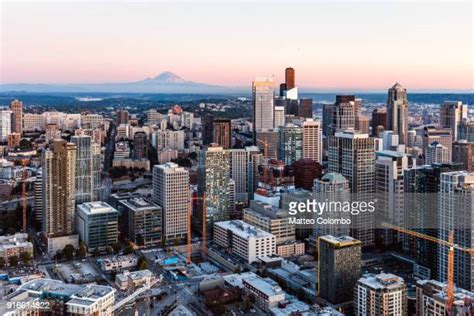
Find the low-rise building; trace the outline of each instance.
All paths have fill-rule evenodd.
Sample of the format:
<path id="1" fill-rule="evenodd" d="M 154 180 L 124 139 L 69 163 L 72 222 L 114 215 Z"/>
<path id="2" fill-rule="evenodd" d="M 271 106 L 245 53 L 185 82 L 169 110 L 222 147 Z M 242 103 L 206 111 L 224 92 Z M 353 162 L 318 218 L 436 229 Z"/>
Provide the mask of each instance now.
<path id="1" fill-rule="evenodd" d="M 257 276 L 253 276 L 255 277 L 246 278 L 242 280 L 244 288 L 244 292 L 246 296 L 250 296 L 255 300 L 255 304 L 264 311 L 267 312 L 273 307 L 278 306 L 278 303 L 285 300 L 285 293 L 279 285 L 274 281 L 268 278 L 263 279 L 263 278 Z"/>
<path id="2" fill-rule="evenodd" d="M 125 256 L 114 256 L 109 258 L 101 259 L 97 260 L 101 270 L 106 273 L 113 272 L 122 272 L 120 271 L 135 269 L 137 266 L 138 260 L 135 255 L 129 255 Z"/>
<path id="3" fill-rule="evenodd" d="M 154 274 L 149 270 L 141 270 L 132 272 L 125 271 L 121 274 L 116 275 L 115 281 L 117 285 L 120 290 L 125 290 L 131 287 L 136 288 L 140 287 L 144 285 L 150 285 L 154 278 Z"/>
<path id="4" fill-rule="evenodd" d="M 19 261 L 21 253 L 28 253 L 31 259 L 33 256 L 33 244 L 27 240 L 29 236 L 25 233 L 16 233 L 18 234 L 4 236 L 0 236 L 0 258 L 4 259 L 6 265 L 9 265 L 9 259 L 15 255 Z"/>

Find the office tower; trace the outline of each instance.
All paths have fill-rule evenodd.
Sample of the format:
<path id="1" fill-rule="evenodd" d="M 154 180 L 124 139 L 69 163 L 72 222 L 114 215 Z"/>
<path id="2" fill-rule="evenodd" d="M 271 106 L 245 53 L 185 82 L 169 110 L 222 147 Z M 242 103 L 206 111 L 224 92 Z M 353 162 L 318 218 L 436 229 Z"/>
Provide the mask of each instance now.
<path id="1" fill-rule="evenodd" d="M 124 224 L 123 230 L 131 241 L 132 241 L 139 246 L 149 247 L 162 245 L 162 218 L 163 212 L 161 207 L 145 198 L 141 197 L 132 198 L 120 201 L 120 206 L 122 215 L 122 221 Z"/>
<path id="2" fill-rule="evenodd" d="M 425 159 L 428 155 L 428 148 L 433 142 L 437 142 L 442 145 L 448 149 L 448 160 L 451 161 L 452 145 L 452 137 L 450 129 L 437 129 L 433 127 L 429 126 L 423 129 L 423 152 Z"/>
<path id="3" fill-rule="evenodd" d="M 231 192 L 229 187 L 230 177 L 230 152 L 218 146 L 211 146 L 206 148 L 199 153 L 198 182 L 198 197 L 206 196 L 206 230 L 208 237 L 212 237 L 212 231 L 214 222 L 225 221 L 229 219 L 229 201 Z M 195 222 L 197 226 L 197 230 L 202 233 L 203 216 L 202 211 L 202 202 L 196 214 L 196 218 Z"/>
<path id="4" fill-rule="evenodd" d="M 232 146 L 232 133 L 231 120 L 229 119 L 216 119 L 213 123 L 213 143 L 217 144 L 225 149 L 230 149 Z"/>
<path id="5" fill-rule="evenodd" d="M 164 244 L 172 244 L 175 240 L 182 241 L 187 238 L 188 224 L 188 215 L 190 203 L 189 173 L 185 168 L 181 167 L 174 163 L 168 163 L 154 166 L 153 171 L 153 201 L 162 208 L 162 232 Z"/>
<path id="6" fill-rule="evenodd" d="M 289 67 L 285 69 L 285 80 L 286 90 L 290 90 L 296 87 L 295 82 L 295 71 L 293 68 Z"/>
<path id="7" fill-rule="evenodd" d="M 94 185 L 93 172 L 94 164 L 92 150 L 92 140 L 90 136 L 80 135 L 82 136 L 71 136 L 71 142 L 76 146 L 76 157 L 75 186 L 76 204 L 82 204 L 82 203 L 94 201 Z"/>
<path id="8" fill-rule="evenodd" d="M 450 150 L 441 144 L 435 141 L 429 145 L 427 149 L 426 160 L 426 164 L 430 165 L 435 163 L 442 164 L 451 162 L 451 159 Z"/>
<path id="9" fill-rule="evenodd" d="M 312 119 L 306 119 L 303 123 L 303 158 L 314 160 L 315 162 L 322 163 L 322 154 L 323 150 L 322 139 L 322 132 L 321 123 Z"/>
<path id="10" fill-rule="evenodd" d="M 61 139 L 54 140 L 52 149 L 48 149 L 43 152 L 42 170 L 43 178 L 43 230 L 47 235 L 52 237 L 69 235 L 73 233 L 75 229 L 74 225 L 76 181 L 76 145 L 65 141 Z"/>
<path id="11" fill-rule="evenodd" d="M 405 204 L 405 224 L 407 228 L 432 237 L 437 238 L 439 225 L 439 219 L 437 211 L 438 207 L 438 193 L 440 189 L 441 173 L 449 172 L 462 170 L 463 166 L 459 163 L 452 163 L 450 164 L 437 164 L 430 166 L 426 165 L 404 170 L 404 187 L 407 194 Z M 413 258 L 421 266 L 428 269 L 428 278 L 437 279 L 437 244 L 420 238 L 416 238 L 410 235 L 404 235 L 403 246 L 404 252 Z"/>
<path id="12" fill-rule="evenodd" d="M 265 156 L 265 158 L 270 159 L 277 159 L 278 155 L 279 138 L 278 129 L 273 129 L 271 130 L 261 131 L 256 133 L 256 145 Z"/>
<path id="13" fill-rule="evenodd" d="M 311 191 L 313 187 L 313 183 L 315 179 L 321 178 L 322 169 L 321 165 L 317 162 L 311 159 L 306 159 L 304 158 L 297 161 L 293 164 L 294 176 L 295 180 L 294 183 L 296 188 L 302 188 L 306 190 Z"/>
<path id="14" fill-rule="evenodd" d="M 81 114 L 80 122 L 81 124 L 81 128 L 86 129 L 95 129 L 101 127 L 104 123 L 104 119 L 102 115 L 94 113 L 83 113 L 85 114 Z"/>
<path id="15" fill-rule="evenodd" d="M 286 110 L 284 106 L 279 106 L 275 105 L 274 121 L 274 125 L 276 129 L 277 128 L 285 125 L 285 122 Z M 277 100 L 275 100 L 275 104 L 277 103 Z"/>
<path id="16" fill-rule="evenodd" d="M 273 129 L 274 125 L 274 83 L 272 79 L 266 78 L 256 78 L 252 84 L 252 93 L 253 115 L 253 127 L 254 133 L 259 131 Z"/>
<path id="17" fill-rule="evenodd" d="M 297 116 L 303 118 L 312 118 L 313 116 L 313 100 L 310 98 L 306 98 L 308 99 L 300 99 L 297 114 Z"/>
<path id="18" fill-rule="evenodd" d="M 417 165 L 412 157 L 400 152 L 384 150 L 376 153 L 375 170 L 375 189 L 377 200 L 377 214 L 379 222 L 386 222 L 399 227 L 405 227 L 405 210 L 404 203 L 405 199 L 404 190 L 404 170 L 412 168 Z M 384 246 L 398 243 L 402 240 L 402 236 L 393 231 L 381 229 L 378 233 L 378 240 Z"/>
<path id="19" fill-rule="evenodd" d="M 247 183 L 248 201 L 253 200 L 254 196 L 254 193 L 258 186 L 259 175 L 258 170 L 259 166 L 262 162 L 264 158 L 262 153 L 261 155 L 259 148 L 256 146 L 249 146 L 245 148 L 247 155 Z"/>
<path id="20" fill-rule="evenodd" d="M 415 130 L 409 130 L 407 136 L 407 142 L 406 146 L 409 148 L 416 147 L 417 145 L 417 135 Z"/>
<path id="21" fill-rule="evenodd" d="M 163 118 L 163 115 L 155 109 L 148 109 L 150 110 L 146 111 L 146 123 L 148 124 L 155 125 L 159 125 L 159 124 Z"/>
<path id="22" fill-rule="evenodd" d="M 351 302 L 354 288 L 361 274 L 361 242 L 349 236 L 336 237 L 328 235 L 319 237 L 318 242 L 318 255 L 319 259 L 318 264 L 318 293 L 319 297 L 335 305 L 339 305 Z"/>
<path id="23" fill-rule="evenodd" d="M 453 144 L 452 161 L 462 163 L 464 168 L 463 169 L 469 172 L 474 172 L 474 142 L 467 142 L 464 140 L 461 141 L 458 141 Z"/>
<path id="24" fill-rule="evenodd" d="M 78 205 L 76 215 L 76 229 L 79 235 L 80 240 L 85 244 L 89 252 L 92 252 L 96 249 L 103 251 L 107 246 L 111 246 L 118 241 L 118 211 L 105 202 L 97 201 L 95 202 L 89 202 Z"/>
<path id="25" fill-rule="evenodd" d="M 282 160 L 286 165 L 292 165 L 295 161 L 300 160 L 303 156 L 303 128 L 299 126 L 292 124 L 288 124 L 283 127 L 280 127 L 278 131 L 279 138 L 278 147 L 278 159 Z"/>
<path id="26" fill-rule="evenodd" d="M 15 148 L 20 146 L 21 138 L 21 134 L 15 132 L 11 132 L 7 137 L 7 143 L 9 148 Z"/>
<path id="27" fill-rule="evenodd" d="M 439 222 L 438 238 L 447 242 L 450 232 L 454 232 L 454 244 L 460 247 L 464 247 L 469 249 L 473 248 L 474 234 L 473 224 L 474 222 L 474 173 L 469 173 L 464 171 L 442 173 L 441 176 L 439 202 L 438 208 Z M 454 282 L 456 286 L 469 291 L 474 291 L 474 255 L 464 251 L 455 250 L 454 257 Z M 438 245 L 438 278 L 443 282 L 447 282 L 448 266 L 448 247 Z"/>
<path id="28" fill-rule="evenodd" d="M 322 109 L 323 115 L 322 113 L 323 119 L 322 123 L 323 131 L 323 135 L 327 137 L 331 136 L 330 135 L 331 128 L 332 124 L 332 120 L 334 109 L 335 108 L 334 104 L 323 104 L 323 111 Z"/>
<path id="29" fill-rule="evenodd" d="M 407 286 L 402 278 L 393 274 L 385 273 L 378 274 L 367 274 L 360 278 L 356 285 L 354 296 L 354 315 L 360 316 L 371 315 L 407 315 L 408 311 Z"/>
<path id="30" fill-rule="evenodd" d="M 233 181 L 234 179 L 235 187 L 235 202 L 240 203 L 246 203 L 248 200 L 248 181 L 247 181 L 249 174 L 248 169 L 249 167 L 248 152 L 247 148 L 243 149 L 230 149 L 230 176 Z"/>
<path id="31" fill-rule="evenodd" d="M 248 224 L 240 220 L 233 220 L 231 221 L 220 221 L 214 223 L 214 242 L 218 245 L 224 248 L 231 253 L 243 259 L 250 264 L 257 261 L 257 257 L 271 256 L 275 254 L 276 248 L 276 239 L 274 235 L 256 227 Z"/>
<path id="32" fill-rule="evenodd" d="M 395 135 L 393 131 L 383 131 L 381 137 L 382 135 L 383 145 L 383 149 L 386 150 L 395 150 L 399 145 L 399 135 L 396 134 Z"/>
<path id="33" fill-rule="evenodd" d="M 385 107 L 380 107 L 382 108 L 377 108 L 372 111 L 371 130 L 371 136 L 376 137 L 378 137 L 380 133 L 384 131 L 386 129 L 387 121 L 387 111 Z"/>
<path id="34" fill-rule="evenodd" d="M 147 158 L 148 154 L 148 140 L 147 136 L 145 132 L 136 132 L 134 135 L 134 143 L 133 141 L 134 147 L 134 155 L 135 159 L 142 159 Z"/>
<path id="35" fill-rule="evenodd" d="M 375 168 L 374 139 L 365 134 L 358 133 L 351 131 L 345 132 L 339 132 L 329 138 L 328 153 L 328 171 L 342 174 L 349 182 L 352 193 L 357 194 L 359 200 L 374 192 Z M 353 222 L 354 226 L 353 234 L 355 238 L 359 239 L 367 247 L 373 246 L 374 240 L 373 227 L 374 229 L 374 218 L 373 214 L 367 212 L 356 217 Z"/>
<path id="36" fill-rule="evenodd" d="M 468 119 L 468 108 L 467 104 L 464 104 L 460 101 L 445 101 L 440 108 L 440 125 L 445 128 L 450 128 L 452 132 L 453 141 L 458 140 L 458 129 L 462 121 Z"/>
<path id="37" fill-rule="evenodd" d="M 408 119 L 408 106 L 407 93 L 406 89 L 402 87 L 398 82 L 393 87 L 388 90 L 387 111 L 387 124 L 386 129 L 391 130 L 396 134 L 399 135 L 400 143 L 405 144 L 407 143 Z"/>
<path id="38" fill-rule="evenodd" d="M 8 135 L 11 133 L 12 129 L 12 119 L 11 121 L 12 115 L 12 111 L 5 109 L 0 108 L 0 143 L 7 143 L 8 139 Z"/>
<path id="39" fill-rule="evenodd" d="M 329 201 L 335 201 L 339 202 L 350 201 L 350 192 L 349 183 L 345 177 L 338 173 L 328 172 L 319 179 L 314 179 L 313 189 L 314 195 L 318 200 L 325 199 Z M 315 225 L 313 229 L 313 239 L 317 240 L 318 237 L 328 235 L 339 237 L 347 235 L 351 232 L 347 225 L 333 224 L 329 224 L 327 225 Z M 350 218 L 349 214 L 342 214 L 331 212 L 326 215 L 333 218 Z"/>
<path id="40" fill-rule="evenodd" d="M 454 287 L 454 303 L 451 311 L 447 311 L 447 305 L 448 299 L 446 291 L 446 283 L 442 283 L 434 280 L 420 280 L 416 282 L 416 316 L 425 316 L 432 315 L 436 316 L 451 315 L 468 315 L 472 314 L 472 301 L 474 301 L 474 292 L 463 290 L 458 287 Z"/>
<path id="41" fill-rule="evenodd" d="M 158 151 L 169 149 L 177 150 L 179 151 L 184 150 L 185 134 L 183 130 L 176 130 L 178 131 L 170 130 L 159 130 L 153 133 L 152 144 Z"/>
<path id="42" fill-rule="evenodd" d="M 10 109 L 12 112 L 11 124 L 12 126 L 11 128 L 13 132 L 19 133 L 20 135 L 22 134 L 23 122 L 23 103 L 16 99 L 15 100 L 11 102 Z"/>
<path id="43" fill-rule="evenodd" d="M 335 134 L 335 132 L 340 131 L 351 130 L 355 129 L 355 120 L 357 109 L 356 98 L 352 95 L 337 95 L 335 104 L 331 106 L 327 106 L 324 111 L 323 115 L 329 116 L 326 120 L 329 126 L 327 132 L 327 136 L 331 136 Z"/>
<path id="44" fill-rule="evenodd" d="M 203 145 L 208 145 L 212 143 L 213 139 L 213 121 L 214 119 L 212 115 L 208 114 L 202 118 L 202 133 Z"/>
<path id="45" fill-rule="evenodd" d="M 474 142 L 474 121 L 466 120 L 461 121 L 458 128 L 458 140 L 465 140 L 468 142 Z"/>
<path id="46" fill-rule="evenodd" d="M 355 130 L 356 130 L 362 133 L 366 133 L 369 134 L 370 127 L 370 120 L 368 116 L 360 114 L 358 114 L 355 118 Z"/>
<path id="47" fill-rule="evenodd" d="M 129 114 L 128 110 L 127 110 L 122 109 L 117 111 L 117 119 L 116 123 L 118 127 L 120 125 L 123 124 L 128 124 L 129 120 Z"/>
<path id="48" fill-rule="evenodd" d="M 34 194 L 34 205 L 35 221 L 39 223 L 42 223 L 43 213 L 43 185 L 42 172 L 40 168 L 37 172 L 34 182 L 33 186 Z"/>

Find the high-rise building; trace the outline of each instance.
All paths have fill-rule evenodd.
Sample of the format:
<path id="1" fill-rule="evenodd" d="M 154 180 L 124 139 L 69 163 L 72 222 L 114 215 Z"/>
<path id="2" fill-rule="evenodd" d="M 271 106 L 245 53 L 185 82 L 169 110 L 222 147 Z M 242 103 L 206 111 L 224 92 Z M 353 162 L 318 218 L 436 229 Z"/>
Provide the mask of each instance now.
<path id="1" fill-rule="evenodd" d="M 213 139 L 213 121 L 214 119 L 212 115 L 208 114 L 202 118 L 202 127 L 201 134 L 202 132 L 203 145 L 208 145 L 212 143 Z"/>
<path id="2" fill-rule="evenodd" d="M 43 230 L 47 235 L 52 237 L 69 235 L 73 233 L 75 229 L 74 225 L 76 182 L 76 145 L 65 141 L 64 139 L 54 140 L 52 149 L 48 149 L 43 152 L 42 170 L 43 180 Z"/>
<path id="3" fill-rule="evenodd" d="M 224 148 L 224 149 L 228 149 L 232 148 L 232 133 L 231 120 L 229 119 L 215 119 L 213 122 L 213 143 L 215 143 Z"/>
<path id="4" fill-rule="evenodd" d="M 307 98 L 305 99 L 300 99 L 297 113 L 297 116 L 303 118 L 312 118 L 313 116 L 313 101 L 311 98 Z"/>
<path id="5" fill-rule="evenodd" d="M 439 201 L 438 207 L 439 225 L 438 238 L 445 241 L 449 241 L 449 233 L 454 232 L 454 245 L 469 249 L 473 248 L 474 240 L 474 231 L 472 223 L 474 222 L 474 173 L 469 173 L 464 171 L 441 173 Z M 459 287 L 469 291 L 474 291 L 474 257 L 471 253 L 455 250 L 454 257 L 454 283 Z M 448 266 L 448 247 L 438 245 L 438 277 L 443 282 L 447 282 Z"/>
<path id="6" fill-rule="evenodd" d="M 76 199 L 76 204 L 81 204 L 87 202 L 91 202 L 96 200 L 94 196 L 94 182 L 93 173 L 94 163 L 92 149 L 92 138 L 89 136 L 82 135 L 80 136 L 71 136 L 71 143 L 75 144 L 76 150 L 75 192 Z"/>
<path id="7" fill-rule="evenodd" d="M 259 131 L 273 129 L 274 127 L 274 80 L 267 78 L 256 78 L 252 84 L 253 124 L 254 133 Z"/>
<path id="8" fill-rule="evenodd" d="M 303 158 L 312 160 L 321 164 L 322 160 L 323 145 L 322 142 L 322 128 L 320 122 L 312 119 L 308 119 L 303 122 Z"/>
<path id="9" fill-rule="evenodd" d="M 148 152 L 148 138 L 145 132 L 136 132 L 134 135 L 133 139 L 134 151 L 134 158 L 136 159 L 140 159 L 147 158 Z"/>
<path id="10" fill-rule="evenodd" d="M 434 127 L 428 126 L 423 129 L 423 153 L 425 157 L 425 162 L 428 156 L 428 148 L 434 141 L 444 146 L 448 151 L 448 158 L 447 156 L 448 161 L 451 161 L 452 145 L 452 140 L 451 129 L 437 129 Z"/>
<path id="11" fill-rule="evenodd" d="M 249 160 L 247 148 L 245 149 L 230 149 L 230 177 L 234 180 L 235 186 L 235 202 L 240 203 L 244 203 L 248 201 L 248 176 Z"/>
<path id="12" fill-rule="evenodd" d="M 277 128 L 285 125 L 286 115 L 286 111 L 285 106 L 279 106 L 275 105 L 274 112 L 274 124 L 275 128 Z M 275 100 L 275 103 L 277 103 L 277 100 Z"/>
<path id="13" fill-rule="evenodd" d="M 122 215 L 122 222 L 125 224 L 123 229 L 127 236 L 137 245 L 146 247 L 162 245 L 162 208 L 156 204 L 142 197 L 133 197 L 119 202 Z"/>
<path id="14" fill-rule="evenodd" d="M 286 90 L 290 90 L 296 87 L 295 82 L 295 71 L 293 68 L 289 67 L 285 69 L 285 80 Z"/>
<path id="15" fill-rule="evenodd" d="M 441 144 L 435 141 L 429 145 L 428 146 L 426 154 L 426 164 L 430 165 L 435 163 L 442 164 L 451 162 L 451 158 L 450 149 L 447 148 Z"/>
<path id="16" fill-rule="evenodd" d="M 458 162 L 463 164 L 465 170 L 469 172 L 474 172 L 474 142 L 467 142 L 464 140 L 458 141 L 453 144 L 453 148 L 452 157 L 453 162 Z"/>
<path id="17" fill-rule="evenodd" d="M 376 275 L 372 274 L 367 274 L 359 279 L 355 288 L 354 297 L 354 315 L 360 316 L 371 315 L 407 315 L 408 311 L 407 286 L 402 278 L 392 274 L 386 273 L 381 273 Z"/>
<path id="18" fill-rule="evenodd" d="M 319 237 L 318 242 L 319 257 L 318 264 L 318 293 L 319 297 L 334 305 L 338 305 L 352 302 L 353 291 L 361 273 L 361 242 L 349 236 L 336 237 L 329 235 Z"/>
<path id="19" fill-rule="evenodd" d="M 330 103 L 326 104 L 323 104 L 323 113 L 322 115 L 323 119 L 322 123 L 323 133 L 324 136 L 329 137 L 330 135 L 332 123 L 332 119 L 334 110 L 334 104 L 328 104 Z"/>
<path id="20" fill-rule="evenodd" d="M 247 183 L 248 201 L 253 200 L 254 196 L 254 193 L 258 186 L 259 175 L 258 170 L 259 167 L 262 162 L 263 158 L 263 154 L 261 154 L 259 148 L 256 146 L 250 146 L 245 148 L 247 155 Z"/>
<path id="21" fill-rule="evenodd" d="M 12 129 L 12 119 L 11 121 L 12 115 L 12 111 L 10 110 L 0 108 L 0 143 L 7 143 L 8 139 L 8 135 L 11 133 Z"/>
<path id="22" fill-rule="evenodd" d="M 386 128 L 393 131 L 395 134 L 399 135 L 400 143 L 405 144 L 407 143 L 408 119 L 408 106 L 407 93 L 406 89 L 402 87 L 398 82 L 388 90 L 387 111 L 387 124 Z"/>
<path id="23" fill-rule="evenodd" d="M 306 190 L 311 191 L 313 187 L 314 180 L 320 178 L 322 173 L 322 169 L 321 165 L 317 162 L 311 159 L 306 159 L 304 158 L 297 161 L 293 165 L 293 169 L 295 181 L 294 180 L 295 188 L 302 188 Z"/>
<path id="24" fill-rule="evenodd" d="M 98 201 L 94 202 L 89 202 L 78 205 L 76 215 L 76 229 L 81 240 L 86 246 L 89 252 L 91 252 L 97 249 L 102 252 L 107 246 L 111 246 L 118 241 L 118 211 L 105 202 Z"/>
<path id="25" fill-rule="evenodd" d="M 282 160 L 286 165 L 291 165 L 298 160 L 303 159 L 303 128 L 299 126 L 292 124 L 287 124 L 284 126 L 279 128 L 278 135 L 279 133 L 278 152 L 278 159 Z M 309 134 L 308 137 L 312 137 Z M 310 141 L 307 142 L 310 144 Z"/>
<path id="26" fill-rule="evenodd" d="M 127 110 L 122 109 L 117 111 L 117 126 L 121 125 L 122 124 L 128 124 L 129 120 L 129 114 L 128 110 Z"/>
<path id="27" fill-rule="evenodd" d="M 462 121 L 468 118 L 468 106 L 460 101 L 445 101 L 440 109 L 440 125 L 445 128 L 451 128 L 452 132 L 453 141 L 458 140 L 458 129 Z"/>
<path id="28" fill-rule="evenodd" d="M 175 240 L 182 241 L 187 237 L 188 227 L 188 219 L 190 203 L 189 173 L 185 168 L 181 167 L 174 163 L 168 163 L 154 166 L 153 171 L 153 199 L 156 204 L 162 208 L 163 215 L 162 218 L 162 231 L 163 239 L 165 244 L 173 243 Z"/>
<path id="29" fill-rule="evenodd" d="M 277 159 L 278 155 L 279 138 L 278 129 L 273 129 L 271 130 L 261 131 L 256 133 L 256 146 L 265 154 L 266 154 L 265 158 L 272 159 Z"/>
<path id="30" fill-rule="evenodd" d="M 360 114 L 358 114 L 355 118 L 355 130 L 356 130 L 362 133 L 366 133 L 369 134 L 370 126 L 370 120 L 368 116 Z"/>
<path id="31" fill-rule="evenodd" d="M 356 103 L 356 99 L 354 95 L 337 95 L 335 104 L 331 107 L 327 107 L 327 113 L 322 113 L 328 115 L 329 115 L 328 121 L 329 127 L 328 132 L 328 136 L 333 135 L 338 131 L 352 130 L 355 129 L 355 119 L 358 111 L 358 107 L 359 103 Z"/>
<path id="32" fill-rule="evenodd" d="M 43 214 L 43 181 L 42 172 L 40 168 L 37 173 L 35 178 L 34 185 L 34 205 L 35 221 L 42 224 Z"/>
<path id="33" fill-rule="evenodd" d="M 374 139 L 365 134 L 358 133 L 353 131 L 345 131 L 343 132 L 337 132 L 334 136 L 330 136 L 328 150 L 328 171 L 342 174 L 349 182 L 351 192 L 357 194 L 359 199 L 374 192 L 375 166 Z M 353 224 L 354 224 L 353 236 L 363 242 L 364 246 L 371 247 L 374 243 L 374 218 L 373 213 L 366 212 L 354 218 Z"/>
<path id="34" fill-rule="evenodd" d="M 458 130 L 458 140 L 465 140 L 468 142 L 474 142 L 474 121 L 467 120 L 463 120 L 463 121 L 459 123 Z"/>
<path id="35" fill-rule="evenodd" d="M 23 124 L 23 103 L 16 99 L 15 100 L 11 102 L 10 108 L 12 112 L 12 120 L 11 118 L 12 124 L 12 131 L 17 133 L 22 134 Z"/>
<path id="36" fill-rule="evenodd" d="M 201 151 L 199 155 L 198 182 L 198 196 L 206 196 L 206 232 L 208 237 L 212 237 L 213 222 L 216 222 L 229 220 L 230 216 L 229 211 L 230 206 L 229 201 L 231 194 L 229 184 L 231 179 L 230 174 L 230 152 L 218 146 L 210 146 Z M 202 203 L 195 213 L 196 217 L 195 223 L 198 231 L 202 232 L 203 218 L 202 207 Z"/>
<path id="37" fill-rule="evenodd" d="M 372 111 L 371 132 L 371 136 L 376 137 L 378 137 L 380 133 L 384 131 L 386 129 L 387 121 L 387 111 L 385 107 L 381 107 L 383 108 L 377 108 Z"/>

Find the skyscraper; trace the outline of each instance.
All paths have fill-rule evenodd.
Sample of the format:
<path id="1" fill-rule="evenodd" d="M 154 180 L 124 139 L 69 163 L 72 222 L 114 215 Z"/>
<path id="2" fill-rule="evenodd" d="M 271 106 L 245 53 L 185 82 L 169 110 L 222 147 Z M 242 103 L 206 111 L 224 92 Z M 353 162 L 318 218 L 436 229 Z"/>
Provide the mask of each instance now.
<path id="1" fill-rule="evenodd" d="M 93 172 L 94 164 L 92 152 L 92 140 L 90 136 L 83 135 L 79 136 L 71 136 L 71 143 L 75 144 L 76 150 L 75 194 L 75 198 L 76 204 L 80 204 L 96 200 L 94 196 L 94 185 Z"/>
<path id="2" fill-rule="evenodd" d="M 231 120 L 229 119 L 215 119 L 213 122 L 213 143 L 215 143 L 224 148 L 224 149 L 228 149 L 232 148 L 232 133 Z"/>
<path id="3" fill-rule="evenodd" d="M 448 154 L 447 160 L 451 162 L 452 145 L 453 139 L 452 141 L 451 129 L 447 128 L 442 129 L 438 129 L 432 126 L 428 126 L 423 129 L 423 152 L 425 159 L 425 163 L 428 156 L 428 148 L 433 142 L 437 142 L 447 148 Z"/>
<path id="4" fill-rule="evenodd" d="M 285 118 L 286 112 L 285 106 L 275 106 L 274 123 L 275 128 L 282 126 L 286 125 L 285 124 L 286 116 Z M 277 101 L 276 99 L 275 103 Z"/>
<path id="5" fill-rule="evenodd" d="M 402 87 L 399 83 L 397 83 L 388 90 L 387 111 L 387 124 L 386 128 L 393 131 L 395 134 L 399 135 L 400 143 L 403 144 L 407 144 L 408 118 L 408 106 L 407 93 L 406 89 Z"/>
<path id="6" fill-rule="evenodd" d="M 323 150 L 322 139 L 322 130 L 321 123 L 312 119 L 306 119 L 303 123 L 303 158 L 310 159 L 321 164 L 322 160 L 322 154 Z"/>
<path id="7" fill-rule="evenodd" d="M 258 131 L 273 129 L 274 125 L 274 80 L 267 78 L 256 78 L 252 84 L 252 93 L 253 115 L 253 126 L 254 132 L 260 132 Z"/>
<path id="8" fill-rule="evenodd" d="M 463 164 L 464 170 L 470 172 L 474 172 L 474 142 L 467 142 L 464 140 L 461 141 L 458 141 L 453 144 L 453 148 L 452 157 L 453 162 L 458 162 Z"/>
<path id="9" fill-rule="evenodd" d="M 164 244 L 172 244 L 175 240 L 182 241 L 187 237 L 188 225 L 188 208 L 190 201 L 189 172 L 185 169 L 174 163 L 168 163 L 154 166 L 153 171 L 153 199 L 156 204 L 162 208 L 163 215 L 162 218 L 162 231 Z"/>
<path id="10" fill-rule="evenodd" d="M 309 98 L 305 98 L 307 99 L 300 99 L 299 102 L 297 114 L 298 117 L 305 118 L 312 118 L 313 116 L 313 99 Z"/>
<path id="11" fill-rule="evenodd" d="M 451 162 L 451 157 L 450 150 L 441 144 L 437 142 L 434 142 L 429 145 L 427 149 L 426 164 L 430 164 L 429 165 L 437 163 L 439 164 L 443 164 Z"/>
<path id="12" fill-rule="evenodd" d="M 198 194 L 201 198 L 205 193 L 206 199 L 206 232 L 208 237 L 212 237 L 212 231 L 214 222 L 224 221 L 229 220 L 229 199 L 231 198 L 230 177 L 230 153 L 219 146 L 210 146 L 201 151 L 199 155 L 198 182 Z M 196 219 L 197 230 L 202 232 L 202 223 L 203 219 L 202 204 L 195 213 Z"/>
<path id="13" fill-rule="evenodd" d="M 22 134 L 23 120 L 23 103 L 16 99 L 15 100 L 11 102 L 10 108 L 12 112 L 12 131 L 17 133 Z"/>
<path id="14" fill-rule="evenodd" d="M 445 101 L 440 108 L 440 125 L 445 128 L 451 128 L 452 132 L 453 141 L 458 140 L 458 129 L 462 121 L 468 118 L 468 108 L 466 104 L 464 104 L 460 101 Z"/>
<path id="15" fill-rule="evenodd" d="M 12 111 L 5 109 L 0 108 L 0 143 L 6 143 L 8 139 L 8 135 L 11 133 L 12 129 L 12 121 L 11 119 L 12 115 Z"/>
<path id="16" fill-rule="evenodd" d="M 326 106 L 323 112 L 323 116 L 328 116 L 328 118 L 322 118 L 328 125 L 327 132 L 327 136 L 334 135 L 338 131 L 352 130 L 355 129 L 355 118 L 357 114 L 358 110 L 357 106 L 359 105 L 354 95 L 337 95 L 335 104 L 330 106 Z"/>
<path id="17" fill-rule="evenodd" d="M 122 124 L 128 124 L 129 120 L 129 114 L 128 110 L 127 110 L 122 109 L 117 111 L 117 126 L 121 125 Z"/>
<path id="18" fill-rule="evenodd" d="M 384 108 L 377 108 L 372 111 L 371 132 L 371 136 L 376 137 L 378 137 L 379 133 L 384 132 L 382 131 L 386 129 L 387 121 L 387 113 L 386 108 L 382 107 Z"/>
<path id="19" fill-rule="evenodd" d="M 233 179 L 235 183 L 235 202 L 244 202 L 248 201 L 248 193 L 247 188 L 248 182 L 247 182 L 249 162 L 248 164 L 248 154 L 247 149 L 230 149 L 230 163 L 231 179 Z"/>
<path id="20" fill-rule="evenodd" d="M 74 232 L 75 197 L 76 169 L 76 145 L 61 139 L 54 140 L 53 149 L 48 149 L 43 152 L 42 172 L 43 178 L 43 230 L 47 235 L 52 237 L 69 235 Z"/>
<path id="21" fill-rule="evenodd" d="M 278 159 L 282 160 L 287 165 L 291 165 L 298 160 L 303 159 L 303 128 L 299 126 L 292 124 L 287 124 L 284 126 L 279 128 Z M 310 147 L 308 145 L 308 150 Z M 308 131 L 308 135 L 310 134 Z"/>
<path id="22" fill-rule="evenodd" d="M 349 236 L 336 237 L 329 235 L 318 238 L 318 254 L 319 258 L 318 263 L 318 296 L 334 305 L 347 303 L 350 305 L 352 301 L 353 291 L 351 291 L 355 286 L 360 276 L 361 270 L 361 242 Z"/>
<path id="23" fill-rule="evenodd" d="M 135 159 L 140 159 L 147 158 L 148 152 L 148 140 L 147 136 L 145 132 L 136 132 L 134 135 L 133 141 L 134 149 L 134 155 Z"/>
<path id="24" fill-rule="evenodd" d="M 311 159 L 304 158 L 297 161 L 293 164 L 294 173 L 295 181 L 295 188 L 302 188 L 306 190 L 311 191 L 313 187 L 313 183 L 315 179 L 321 178 L 322 169 L 321 165 L 317 162 Z"/>
<path id="25" fill-rule="evenodd" d="M 285 78 L 286 90 L 290 90 L 294 88 L 295 86 L 295 71 L 293 68 L 289 67 L 285 69 Z"/>

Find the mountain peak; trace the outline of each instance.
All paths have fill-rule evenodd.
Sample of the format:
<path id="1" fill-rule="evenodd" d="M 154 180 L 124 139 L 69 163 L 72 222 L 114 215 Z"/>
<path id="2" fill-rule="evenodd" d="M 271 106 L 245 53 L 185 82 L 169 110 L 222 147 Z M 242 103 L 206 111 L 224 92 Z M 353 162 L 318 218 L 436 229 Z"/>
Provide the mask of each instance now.
<path id="1" fill-rule="evenodd" d="M 159 83 L 186 83 L 187 81 L 175 74 L 169 71 L 164 71 L 166 72 L 163 72 L 154 78 L 149 80 L 152 80 Z"/>

